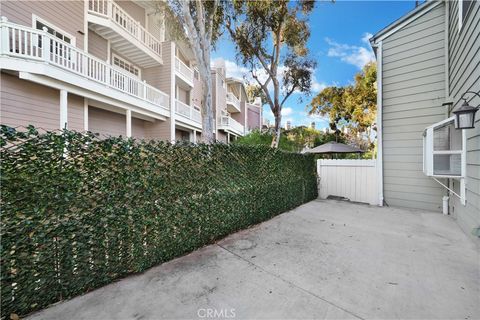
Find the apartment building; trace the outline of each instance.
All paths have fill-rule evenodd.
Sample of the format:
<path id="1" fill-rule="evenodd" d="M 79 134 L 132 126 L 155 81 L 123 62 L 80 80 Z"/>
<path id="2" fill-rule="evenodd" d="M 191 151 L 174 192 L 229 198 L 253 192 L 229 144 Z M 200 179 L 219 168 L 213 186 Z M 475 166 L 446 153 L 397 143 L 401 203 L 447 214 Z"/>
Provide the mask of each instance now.
<path id="1" fill-rule="evenodd" d="M 258 98 L 250 104 L 243 79 L 229 78 L 226 77 L 226 72 L 224 60 L 217 60 L 212 67 L 213 97 L 213 107 L 217 125 L 215 132 L 217 140 L 225 142 L 230 142 L 242 136 L 255 129 L 260 129 L 262 126 L 262 107 L 261 100 Z"/>
<path id="2" fill-rule="evenodd" d="M 0 17 L 1 123 L 12 126 L 25 126 L 30 124 L 49 130 L 65 128 L 81 131 L 86 130 L 101 134 L 173 141 L 184 140 L 195 142 L 202 137 L 201 106 L 202 88 L 192 52 L 188 45 L 171 37 L 160 12 L 153 2 L 145 1 L 86 0 L 82 1 L 2 1 Z M 241 130 L 235 134 L 241 135 L 246 132 Z"/>

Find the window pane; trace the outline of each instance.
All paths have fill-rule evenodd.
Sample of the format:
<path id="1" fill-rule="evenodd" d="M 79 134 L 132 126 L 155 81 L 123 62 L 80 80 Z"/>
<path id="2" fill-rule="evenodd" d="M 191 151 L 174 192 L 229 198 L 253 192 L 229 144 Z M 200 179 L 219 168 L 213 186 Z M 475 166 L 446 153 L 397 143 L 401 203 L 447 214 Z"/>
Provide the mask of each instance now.
<path id="1" fill-rule="evenodd" d="M 456 130 L 454 126 L 454 121 L 444 125 L 440 127 L 435 128 L 433 132 L 433 146 L 435 151 L 462 150 L 462 134 L 461 130 Z"/>
<path id="2" fill-rule="evenodd" d="M 461 176 L 461 154 L 443 154 L 441 155 L 434 155 L 433 168 L 434 175 L 446 175 Z"/>

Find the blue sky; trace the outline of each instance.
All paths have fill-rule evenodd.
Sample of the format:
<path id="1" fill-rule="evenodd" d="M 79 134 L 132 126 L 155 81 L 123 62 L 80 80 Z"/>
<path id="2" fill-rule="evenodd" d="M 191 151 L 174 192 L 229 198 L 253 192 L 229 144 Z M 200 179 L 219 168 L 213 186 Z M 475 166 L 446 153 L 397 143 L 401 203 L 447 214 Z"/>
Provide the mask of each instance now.
<path id="1" fill-rule="evenodd" d="M 308 45 L 311 55 L 317 60 L 317 67 L 314 73 L 313 95 L 324 87 L 332 85 L 345 85 L 351 83 L 355 74 L 360 71 L 361 66 L 374 57 L 367 39 L 370 35 L 375 33 L 414 8 L 415 1 L 338 1 L 334 3 L 323 1 L 317 2 L 315 9 L 310 18 L 311 36 Z M 299 101 L 299 95 L 294 93 L 284 105 L 282 124 L 289 120 L 295 125 L 308 124 L 315 120 L 317 128 L 327 127 L 328 123 L 325 119 L 308 117 L 305 111 L 305 107 L 310 101 L 312 97 L 304 97 L 302 102 Z M 246 70 L 237 64 L 235 57 L 235 48 L 226 35 L 218 42 L 216 51 L 211 54 L 213 59 L 224 58 L 227 68 L 227 76 L 243 77 Z M 269 119 L 273 122 L 273 116 L 268 106 L 264 106 L 264 118 Z"/>

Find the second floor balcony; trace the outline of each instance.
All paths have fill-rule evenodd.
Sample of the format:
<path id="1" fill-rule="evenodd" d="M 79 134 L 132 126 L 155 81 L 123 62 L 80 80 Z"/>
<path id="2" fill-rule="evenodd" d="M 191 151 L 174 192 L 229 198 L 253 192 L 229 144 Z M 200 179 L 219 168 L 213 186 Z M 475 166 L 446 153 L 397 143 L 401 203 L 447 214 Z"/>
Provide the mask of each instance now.
<path id="1" fill-rule="evenodd" d="M 219 120 L 220 121 L 219 125 L 219 129 L 222 130 L 238 135 L 243 136 L 245 132 L 244 131 L 244 126 L 234 119 L 233 119 L 229 113 L 222 113 Z"/>
<path id="2" fill-rule="evenodd" d="M 202 118 L 200 108 L 196 106 L 192 106 L 185 103 L 177 99 L 176 98 L 175 105 L 175 111 L 177 116 L 178 116 L 177 120 L 181 121 L 187 124 L 196 128 L 202 128 Z"/>
<path id="3" fill-rule="evenodd" d="M 70 44 L 65 42 L 50 34 L 45 30 L 40 30 L 11 23 L 2 18 L 0 25 L 1 42 L 0 51 L 0 68 L 48 78 L 50 82 L 60 82 L 85 90 L 99 98 L 103 96 L 146 109 L 147 110 L 165 116 L 169 116 L 169 95 L 126 72 Z"/>
<path id="4" fill-rule="evenodd" d="M 151 67 L 159 64 L 163 64 L 162 55 L 162 47 L 160 35 L 156 36 L 147 30 L 125 10 L 113 0 L 88 0 L 88 9 L 87 20 L 89 24 L 89 28 L 106 39 L 110 41 L 111 48 L 132 62 L 141 67 Z"/>
<path id="5" fill-rule="evenodd" d="M 240 112 L 241 112 L 240 100 L 231 92 L 227 92 L 226 98 L 227 106 L 227 111 L 231 113 Z"/>
<path id="6" fill-rule="evenodd" d="M 177 57 L 175 59 L 175 73 L 177 77 L 185 86 L 189 87 L 193 87 L 194 72 L 192 68 L 191 68 L 181 60 Z"/>

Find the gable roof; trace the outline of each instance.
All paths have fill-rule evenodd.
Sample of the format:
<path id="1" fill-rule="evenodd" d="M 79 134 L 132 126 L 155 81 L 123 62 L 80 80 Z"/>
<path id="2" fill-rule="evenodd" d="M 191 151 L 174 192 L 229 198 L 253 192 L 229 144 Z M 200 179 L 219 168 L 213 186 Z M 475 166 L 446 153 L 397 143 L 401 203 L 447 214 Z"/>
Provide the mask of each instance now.
<path id="1" fill-rule="evenodd" d="M 370 39 L 370 43 L 374 50 L 378 42 L 389 36 L 408 24 L 420 17 L 435 7 L 443 1 L 440 0 L 428 0 L 418 6 L 413 10 L 404 15 L 387 26 L 379 31 L 374 35 Z"/>

